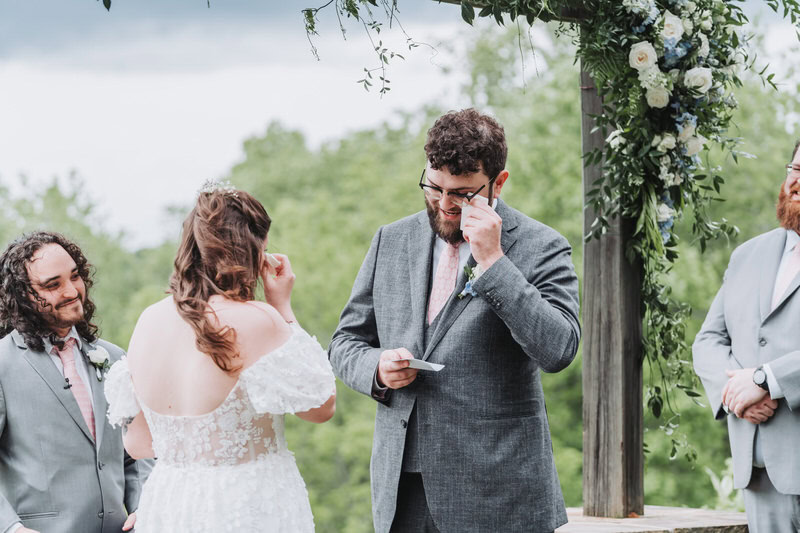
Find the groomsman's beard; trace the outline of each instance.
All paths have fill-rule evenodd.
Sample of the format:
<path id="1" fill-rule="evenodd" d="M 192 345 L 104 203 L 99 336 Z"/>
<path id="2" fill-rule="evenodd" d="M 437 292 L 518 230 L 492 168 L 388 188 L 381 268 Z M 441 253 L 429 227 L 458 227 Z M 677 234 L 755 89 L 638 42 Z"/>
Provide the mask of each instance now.
<path id="1" fill-rule="evenodd" d="M 74 300 L 57 304 L 55 309 L 49 307 L 41 312 L 46 323 L 54 330 L 61 330 L 70 328 L 80 323 L 85 320 L 84 297 L 81 295 Z"/>
<path id="2" fill-rule="evenodd" d="M 800 201 L 793 201 L 785 192 L 783 184 L 781 184 L 780 192 L 777 207 L 777 216 L 781 226 L 786 229 L 800 233 Z M 791 188 L 790 193 L 800 192 L 800 182 L 796 182 Z"/>
<path id="3" fill-rule="evenodd" d="M 449 221 L 442 219 L 438 203 L 433 204 L 425 197 L 426 210 L 428 215 L 430 225 L 434 233 L 446 242 L 453 245 L 461 243 L 464 239 L 460 226 L 460 219 L 455 221 Z"/>

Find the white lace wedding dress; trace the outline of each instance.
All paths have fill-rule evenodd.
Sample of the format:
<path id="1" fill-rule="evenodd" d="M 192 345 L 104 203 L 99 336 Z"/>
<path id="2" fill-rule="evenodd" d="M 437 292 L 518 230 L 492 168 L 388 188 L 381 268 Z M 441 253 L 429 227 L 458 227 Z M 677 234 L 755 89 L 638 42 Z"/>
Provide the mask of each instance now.
<path id="1" fill-rule="evenodd" d="M 317 341 L 293 323 L 293 333 L 283 345 L 267 354 L 241 373 L 237 383 L 219 407 L 207 414 L 196 416 L 167 416 L 153 411 L 138 402 L 125 358 L 114 364 L 106 378 L 105 393 L 109 402 L 108 417 L 112 424 L 118 424 L 142 410 L 151 431 L 157 462 L 142 490 L 135 529 L 137 533 L 260 532 L 313 533 L 314 525 L 306 488 L 284 438 L 284 414 L 305 411 L 322 405 L 335 390 L 334 377 L 326 354 Z"/>

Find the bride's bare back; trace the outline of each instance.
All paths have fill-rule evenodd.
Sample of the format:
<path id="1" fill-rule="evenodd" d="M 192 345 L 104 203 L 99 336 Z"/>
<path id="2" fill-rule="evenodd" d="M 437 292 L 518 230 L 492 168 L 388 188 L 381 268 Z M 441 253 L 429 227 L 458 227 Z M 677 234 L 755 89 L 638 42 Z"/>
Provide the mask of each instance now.
<path id="1" fill-rule="evenodd" d="M 216 365 L 211 357 L 197 349 L 194 330 L 178 313 L 171 296 L 147 308 L 139 319 L 129 346 L 128 358 L 130 371 L 139 401 L 157 413 L 175 416 L 195 416 L 211 412 L 221 404 L 236 384 L 240 372 L 287 341 L 291 334 L 291 328 L 274 308 L 262 302 L 237 302 L 213 295 L 208 304 L 216 317 L 217 325 L 230 327 L 235 331 L 239 357 L 233 361 L 238 371 L 226 373 Z"/>

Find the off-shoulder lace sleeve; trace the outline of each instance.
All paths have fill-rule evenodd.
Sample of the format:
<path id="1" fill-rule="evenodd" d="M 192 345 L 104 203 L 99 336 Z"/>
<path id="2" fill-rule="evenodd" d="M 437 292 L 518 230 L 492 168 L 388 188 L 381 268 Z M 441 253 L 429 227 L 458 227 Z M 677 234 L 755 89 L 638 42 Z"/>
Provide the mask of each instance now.
<path id="1" fill-rule="evenodd" d="M 107 416 L 109 421 L 112 426 L 121 426 L 125 420 L 135 417 L 141 410 L 135 395 L 134 387 L 130 375 L 126 356 L 122 358 L 112 365 L 106 376 L 104 390 L 105 396 L 108 403 L 108 409 Z"/>
<path id="2" fill-rule="evenodd" d="M 335 391 L 335 379 L 326 353 L 317 341 L 301 328 L 293 323 L 293 333 L 289 340 L 282 346 L 264 356 L 240 374 L 240 379 L 256 411 L 263 413 L 281 414 L 302 412 L 321 406 Z"/>

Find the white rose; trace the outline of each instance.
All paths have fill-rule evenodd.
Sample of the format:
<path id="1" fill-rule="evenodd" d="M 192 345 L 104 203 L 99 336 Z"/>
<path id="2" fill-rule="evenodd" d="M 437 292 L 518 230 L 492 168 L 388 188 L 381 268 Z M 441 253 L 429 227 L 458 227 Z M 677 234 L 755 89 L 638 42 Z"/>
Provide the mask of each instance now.
<path id="1" fill-rule="evenodd" d="M 697 6 L 695 2 L 691 0 L 689 0 L 686 4 L 686 11 L 689 13 L 693 13 L 697 8 Z"/>
<path id="2" fill-rule="evenodd" d="M 666 89 L 662 87 L 653 87 L 646 90 L 646 99 L 649 106 L 653 108 L 664 108 L 669 104 L 670 92 Z"/>
<path id="3" fill-rule="evenodd" d="M 101 346 L 96 346 L 95 348 L 87 352 L 87 356 L 92 364 L 102 366 L 105 362 L 109 360 L 109 355 L 107 351 Z"/>
<path id="4" fill-rule="evenodd" d="M 709 32 L 713 29 L 713 25 L 711 19 L 707 18 L 702 21 L 700 25 L 703 30 Z"/>
<path id="5" fill-rule="evenodd" d="M 696 128 L 691 122 L 688 122 L 683 125 L 682 131 L 678 134 L 678 140 L 681 142 L 686 143 L 688 139 L 694 135 Z"/>
<path id="6" fill-rule="evenodd" d="M 693 31 L 694 26 L 692 22 L 687 18 L 681 20 L 682 24 L 682 25 L 687 35 L 691 35 Z"/>
<path id="7" fill-rule="evenodd" d="M 699 38 L 701 43 L 700 47 L 698 51 L 698 57 L 708 57 L 710 50 L 708 38 L 703 32 L 699 33 Z"/>
<path id="8" fill-rule="evenodd" d="M 665 40 L 672 38 L 679 41 L 683 34 L 684 30 L 681 19 L 673 14 L 669 11 L 665 11 L 663 18 L 664 24 L 661 35 Z"/>
<path id="9" fill-rule="evenodd" d="M 656 214 L 658 222 L 665 222 L 674 217 L 676 211 L 664 203 L 659 203 Z"/>
<path id="10" fill-rule="evenodd" d="M 657 59 L 657 55 L 653 45 L 646 41 L 635 43 L 632 47 L 629 56 L 629 63 L 631 67 L 639 71 L 647 69 L 655 65 Z"/>
<path id="11" fill-rule="evenodd" d="M 626 144 L 626 139 L 622 135 L 622 131 L 618 129 L 614 131 L 607 137 L 606 142 L 610 145 L 612 149 L 616 149 L 620 146 Z"/>
<path id="12" fill-rule="evenodd" d="M 712 82 L 712 73 L 710 68 L 704 67 L 696 67 L 686 72 L 684 76 L 684 82 L 687 87 L 692 88 L 703 94 L 707 92 L 711 88 Z"/>
<path id="13" fill-rule="evenodd" d="M 698 136 L 694 136 L 688 139 L 686 143 L 686 155 L 693 156 L 700 152 L 707 140 L 703 136 L 699 135 Z"/>
<path id="14" fill-rule="evenodd" d="M 667 152 L 667 151 L 675 148 L 676 144 L 676 138 L 671 134 L 665 134 L 656 149 L 661 152 Z"/>

